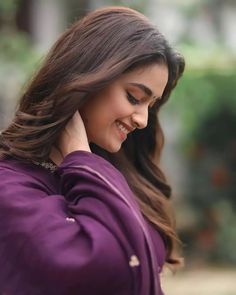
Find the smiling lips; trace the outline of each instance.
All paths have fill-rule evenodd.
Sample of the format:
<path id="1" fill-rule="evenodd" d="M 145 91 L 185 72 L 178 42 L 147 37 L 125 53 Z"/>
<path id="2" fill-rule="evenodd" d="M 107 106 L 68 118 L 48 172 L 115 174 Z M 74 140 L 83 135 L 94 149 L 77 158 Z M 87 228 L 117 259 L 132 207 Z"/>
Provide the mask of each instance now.
<path id="1" fill-rule="evenodd" d="M 118 128 L 120 132 L 119 133 L 122 140 L 125 140 L 127 138 L 127 134 L 135 129 L 133 128 L 132 128 L 126 124 L 120 121 L 116 121 L 116 125 Z"/>

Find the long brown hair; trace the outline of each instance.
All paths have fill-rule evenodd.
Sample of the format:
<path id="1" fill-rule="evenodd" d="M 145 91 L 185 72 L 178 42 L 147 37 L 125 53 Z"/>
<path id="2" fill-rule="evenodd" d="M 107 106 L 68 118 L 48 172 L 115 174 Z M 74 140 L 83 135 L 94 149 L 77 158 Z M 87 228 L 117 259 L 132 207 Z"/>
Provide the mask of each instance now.
<path id="1" fill-rule="evenodd" d="M 137 130 L 130 134 L 120 151 L 116 154 L 110 154 L 96 147 L 92 147 L 93 152 L 103 155 L 117 167 L 126 177 L 127 181 L 137 197 L 139 204 L 144 215 L 159 231 L 165 240 L 168 252 L 166 261 L 170 263 L 178 263 L 173 254 L 174 246 L 177 239 L 169 201 L 171 190 L 163 174 L 154 159 L 156 155 L 160 156 L 163 145 L 163 134 L 159 123 L 157 114 L 161 106 L 168 98 L 184 69 L 184 59 L 170 47 L 161 33 L 140 13 L 131 9 L 123 7 L 110 7 L 96 10 L 74 24 L 61 36 L 52 48 L 39 71 L 30 84 L 21 98 L 13 121 L 2 133 L 0 139 L 0 157 L 10 156 L 23 161 L 38 161 L 47 160 L 52 147 L 60 133 L 74 113 L 92 94 L 103 88 L 126 72 L 155 63 L 165 63 L 169 71 L 169 79 L 162 98 L 149 112 L 148 126 L 143 130 Z"/>

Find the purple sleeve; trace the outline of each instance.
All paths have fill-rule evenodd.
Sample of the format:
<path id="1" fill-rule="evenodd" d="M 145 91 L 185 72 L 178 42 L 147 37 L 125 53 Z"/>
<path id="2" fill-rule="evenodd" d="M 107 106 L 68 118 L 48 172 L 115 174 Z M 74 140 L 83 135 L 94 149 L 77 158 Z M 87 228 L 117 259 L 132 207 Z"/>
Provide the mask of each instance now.
<path id="1" fill-rule="evenodd" d="M 133 278 L 138 272 L 130 267 L 128 257 L 133 250 L 132 243 L 125 244 L 125 235 L 121 227 L 121 217 L 116 211 L 127 212 L 125 216 L 129 217 L 129 212 L 125 203 L 120 201 L 116 193 L 99 178 L 95 173 L 100 173 L 112 179 L 116 179 L 116 183 L 127 192 L 127 185 L 122 175 L 106 161 L 86 152 L 74 152 L 66 157 L 59 168 L 61 193 L 56 195 L 48 195 L 46 188 L 36 179 L 15 169 L 0 168 L 1 185 L 0 190 L 0 261 L 1 268 L 0 277 L 0 292 L 15 295 L 47 294 L 68 295 L 79 294 L 83 295 L 108 294 L 127 295 L 133 294 Z M 80 165 L 94 168 L 95 174 L 88 169 L 80 169 Z M 137 237 L 140 233 L 137 228 Z M 142 240 L 140 244 L 146 244 Z"/>

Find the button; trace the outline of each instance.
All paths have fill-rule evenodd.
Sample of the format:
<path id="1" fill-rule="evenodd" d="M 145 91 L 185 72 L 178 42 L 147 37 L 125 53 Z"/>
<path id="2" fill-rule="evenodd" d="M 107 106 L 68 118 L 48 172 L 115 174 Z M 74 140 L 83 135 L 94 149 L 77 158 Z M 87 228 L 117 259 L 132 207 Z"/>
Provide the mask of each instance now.
<path id="1" fill-rule="evenodd" d="M 74 218 L 66 217 L 66 221 L 71 222 L 69 223 L 74 223 L 75 221 L 75 219 Z"/>
<path id="2" fill-rule="evenodd" d="M 135 267 L 140 265 L 140 263 L 138 257 L 136 255 L 132 255 L 130 258 L 129 264 L 131 267 Z"/>

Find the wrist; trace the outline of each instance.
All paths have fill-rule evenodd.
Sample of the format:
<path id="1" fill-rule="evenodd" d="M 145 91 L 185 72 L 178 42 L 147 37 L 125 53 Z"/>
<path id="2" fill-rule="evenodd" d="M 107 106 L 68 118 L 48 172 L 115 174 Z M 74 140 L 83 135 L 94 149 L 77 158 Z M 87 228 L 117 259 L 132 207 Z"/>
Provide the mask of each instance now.
<path id="1" fill-rule="evenodd" d="M 76 151 L 84 151 L 91 152 L 89 145 L 89 144 L 80 143 L 76 142 L 72 142 L 68 143 L 64 148 L 62 152 L 61 150 L 63 157 L 64 158 L 69 154 Z"/>

